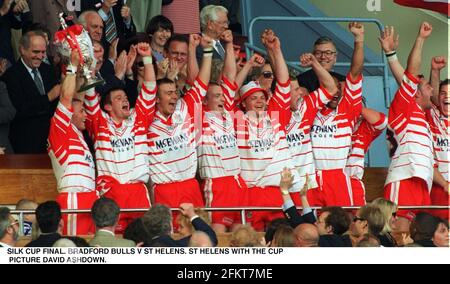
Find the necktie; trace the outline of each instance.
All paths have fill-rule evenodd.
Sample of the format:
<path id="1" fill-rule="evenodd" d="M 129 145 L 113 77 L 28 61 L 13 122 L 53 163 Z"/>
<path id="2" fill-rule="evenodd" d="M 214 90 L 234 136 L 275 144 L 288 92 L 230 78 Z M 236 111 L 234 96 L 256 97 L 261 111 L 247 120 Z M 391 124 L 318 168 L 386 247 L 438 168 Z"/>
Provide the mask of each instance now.
<path id="1" fill-rule="evenodd" d="M 112 12 L 111 10 L 108 14 L 108 18 L 105 24 L 106 26 L 105 37 L 107 41 L 107 42 L 111 44 L 117 37 L 117 31 L 113 16 Z"/>
<path id="2" fill-rule="evenodd" d="M 33 69 L 32 71 L 34 78 L 33 77 L 36 86 L 40 94 L 41 95 L 45 95 L 45 89 L 42 81 L 39 75 L 39 73 L 38 69 Z"/>
<path id="3" fill-rule="evenodd" d="M 225 58 L 225 51 L 222 45 L 221 45 L 220 41 L 216 41 L 216 49 L 222 60 L 223 59 Z"/>

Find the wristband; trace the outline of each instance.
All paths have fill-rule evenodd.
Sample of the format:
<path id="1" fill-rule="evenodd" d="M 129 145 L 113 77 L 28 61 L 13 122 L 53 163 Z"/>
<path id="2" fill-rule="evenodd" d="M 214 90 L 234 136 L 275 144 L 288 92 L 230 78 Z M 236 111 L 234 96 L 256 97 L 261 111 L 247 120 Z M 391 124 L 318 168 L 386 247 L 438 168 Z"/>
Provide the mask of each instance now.
<path id="1" fill-rule="evenodd" d="M 147 57 L 143 57 L 143 61 L 144 65 L 154 64 L 153 63 L 153 58 L 150 56 L 145 56 Z"/>
<path id="2" fill-rule="evenodd" d="M 385 53 L 386 58 L 387 57 L 390 57 L 396 55 L 396 51 L 395 50 L 388 53 Z"/>
<path id="3" fill-rule="evenodd" d="M 72 65 L 73 64 L 69 64 L 66 68 L 66 74 L 76 74 L 77 72 L 77 67 Z"/>
<path id="4" fill-rule="evenodd" d="M 391 55 L 388 57 L 387 58 L 389 62 L 398 61 L 398 58 L 396 54 L 392 54 L 394 55 Z"/>
<path id="5" fill-rule="evenodd" d="M 203 56 L 204 58 L 208 58 L 213 57 L 213 53 L 211 52 L 209 53 L 204 53 Z"/>
<path id="6" fill-rule="evenodd" d="M 211 47 L 207 47 L 209 48 L 204 48 L 203 51 L 205 53 L 213 53 L 214 49 Z"/>

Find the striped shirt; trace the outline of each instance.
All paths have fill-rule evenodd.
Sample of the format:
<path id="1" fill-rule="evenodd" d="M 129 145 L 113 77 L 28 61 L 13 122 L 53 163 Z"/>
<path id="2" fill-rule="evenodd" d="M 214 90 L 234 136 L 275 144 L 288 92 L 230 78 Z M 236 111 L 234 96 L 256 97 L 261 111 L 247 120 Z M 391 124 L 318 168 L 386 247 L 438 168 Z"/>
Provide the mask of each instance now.
<path id="1" fill-rule="evenodd" d="M 182 99 L 178 100 L 175 111 L 169 118 L 164 117 L 158 110 L 149 129 L 148 136 L 150 150 L 149 155 L 149 160 L 150 172 L 152 181 L 157 184 L 164 184 L 184 181 L 195 178 L 197 169 L 197 155 L 196 150 L 199 132 L 201 125 L 202 99 L 206 96 L 207 86 L 198 79 Z"/>
<path id="2" fill-rule="evenodd" d="M 364 168 L 365 156 L 372 142 L 386 129 L 388 122 L 386 115 L 380 112 L 380 120 L 374 124 L 370 124 L 367 120 L 363 119 L 356 128 L 352 136 L 352 148 L 350 154 L 348 158 L 346 167 L 345 171 L 349 177 L 358 179 L 362 180 L 364 173 Z"/>
<path id="3" fill-rule="evenodd" d="M 112 177 L 121 184 L 147 183 L 149 179 L 147 131 L 154 113 L 156 89 L 156 82 L 144 83 L 136 104 L 136 108 L 132 110 L 131 116 L 120 124 L 115 123 L 111 117 L 100 109 L 99 96 L 92 90 L 87 92 L 85 100 L 86 109 L 88 116 L 87 128 L 95 144 L 95 150 L 98 174 L 99 177 L 104 176 Z"/>
<path id="4" fill-rule="evenodd" d="M 312 149 L 310 131 L 318 111 L 322 109 L 332 98 L 325 88 L 321 87 L 319 89 L 304 97 L 298 107 L 298 110 L 292 113 L 289 123 L 286 128 L 286 137 L 291 152 L 292 160 L 300 178 L 300 188 L 303 188 L 307 174 L 309 177 L 309 188 L 317 188 L 318 186 L 316 179 L 316 171 Z"/>
<path id="5" fill-rule="evenodd" d="M 325 108 L 318 113 L 312 126 L 311 133 L 312 148 L 317 170 L 327 170 L 344 169 L 350 152 L 353 129 L 357 119 L 360 116 L 362 108 L 362 87 L 363 77 L 361 76 L 354 81 L 352 81 L 349 74 L 346 79 L 345 86 L 342 99 L 339 104 L 336 110 Z"/>
<path id="6" fill-rule="evenodd" d="M 241 175 L 249 188 L 256 187 L 279 186 L 281 174 L 285 167 L 294 169 L 288 144 L 286 138 L 285 130 L 288 122 L 290 110 L 290 81 L 286 83 L 278 83 L 274 93 L 268 104 L 268 110 L 257 122 L 241 111 L 236 112 L 236 120 L 235 125 L 241 162 Z M 290 190 L 298 191 L 298 174 L 294 173 L 294 187 Z"/>
<path id="7" fill-rule="evenodd" d="M 386 185 L 414 177 L 422 178 L 427 184 L 429 189 L 431 190 L 433 179 L 433 149 L 432 138 L 429 124 L 426 119 L 425 113 L 415 101 L 415 95 L 418 89 L 419 79 L 410 74 L 406 71 L 401 86 L 396 94 L 389 111 L 389 128 L 393 131 L 395 139 L 399 145 L 391 161 L 388 176 L 386 181 Z"/>
<path id="8" fill-rule="evenodd" d="M 234 106 L 234 99 L 238 86 L 234 83 L 229 82 L 226 78 L 222 78 L 222 89 L 225 99 L 225 111 L 222 113 L 207 111 L 203 111 L 203 129 L 202 138 L 198 146 L 197 150 L 199 165 L 199 174 L 202 179 L 208 179 L 239 175 L 241 171 L 240 166 L 240 159 L 236 136 L 234 128 L 233 114 Z"/>
<path id="9" fill-rule="evenodd" d="M 81 132 L 70 122 L 73 115 L 72 110 L 68 109 L 60 102 L 51 121 L 48 142 L 49 144 L 48 151 L 52 164 L 57 182 L 57 188 L 60 193 L 65 192 L 69 193 L 84 192 L 91 192 L 95 190 L 95 165 L 94 160 Z"/>
<path id="10" fill-rule="evenodd" d="M 433 144 L 435 159 L 437 166 L 439 171 L 448 182 L 449 180 L 449 173 L 450 145 L 449 139 L 450 135 L 449 128 L 449 118 L 443 116 L 437 108 L 434 107 L 427 112 L 427 119 L 430 125 L 431 130 L 433 137 Z"/>

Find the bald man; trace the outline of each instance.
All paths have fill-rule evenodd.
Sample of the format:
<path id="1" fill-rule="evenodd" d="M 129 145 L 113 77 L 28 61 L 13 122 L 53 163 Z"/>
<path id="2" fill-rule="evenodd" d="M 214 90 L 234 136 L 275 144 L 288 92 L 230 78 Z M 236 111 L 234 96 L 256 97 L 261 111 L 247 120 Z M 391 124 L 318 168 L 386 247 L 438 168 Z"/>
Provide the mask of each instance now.
<path id="1" fill-rule="evenodd" d="M 300 225 L 295 228 L 294 233 L 296 237 L 296 246 L 299 247 L 318 247 L 319 239 L 319 233 L 317 227 L 314 225 L 305 223 Z"/>

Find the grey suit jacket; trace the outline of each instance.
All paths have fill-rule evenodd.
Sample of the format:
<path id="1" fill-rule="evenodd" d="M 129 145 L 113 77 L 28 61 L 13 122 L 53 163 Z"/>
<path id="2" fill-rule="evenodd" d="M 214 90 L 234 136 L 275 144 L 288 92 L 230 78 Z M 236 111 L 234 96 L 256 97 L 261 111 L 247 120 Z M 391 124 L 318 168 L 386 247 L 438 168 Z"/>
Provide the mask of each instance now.
<path id="1" fill-rule="evenodd" d="M 101 231 L 97 231 L 94 238 L 88 243 L 92 246 L 109 247 L 135 247 L 136 245 L 133 241 L 124 239 L 118 238 L 107 232 Z"/>
<path id="2" fill-rule="evenodd" d="M 0 81 L 0 147 L 6 148 L 6 154 L 12 154 L 13 152 L 9 139 L 9 135 L 10 123 L 15 117 L 16 111 L 11 102 L 9 98 L 5 83 Z"/>

